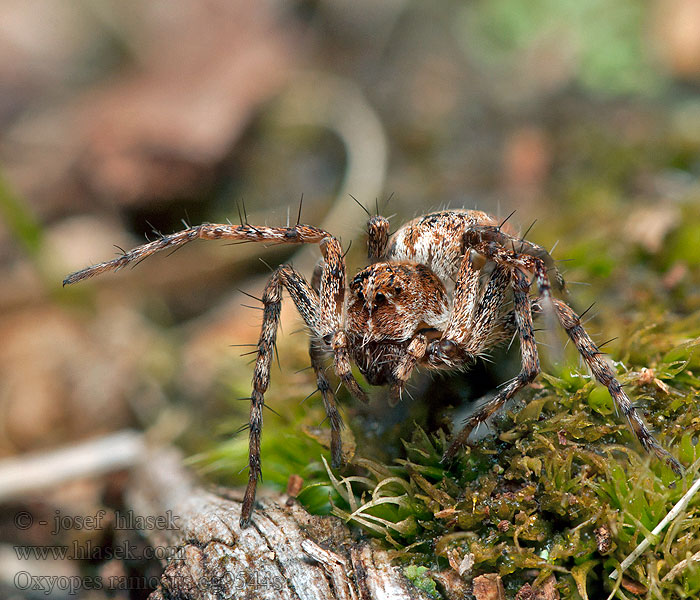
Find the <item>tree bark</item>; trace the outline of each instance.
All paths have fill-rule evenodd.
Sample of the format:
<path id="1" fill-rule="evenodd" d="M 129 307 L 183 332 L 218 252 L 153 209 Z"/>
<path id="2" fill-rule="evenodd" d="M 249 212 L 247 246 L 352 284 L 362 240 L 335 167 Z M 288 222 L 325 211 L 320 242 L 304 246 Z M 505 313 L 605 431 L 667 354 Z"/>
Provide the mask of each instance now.
<path id="1" fill-rule="evenodd" d="M 200 600 L 238 598 L 254 598 L 264 600 L 427 600 L 428 596 L 410 583 L 403 575 L 400 568 L 391 565 L 387 553 L 367 542 L 353 540 L 347 527 L 337 518 L 310 515 L 294 501 L 282 505 L 270 499 L 262 499 L 256 507 L 252 525 L 245 529 L 239 527 L 241 504 L 229 490 L 209 491 L 197 485 L 191 475 L 184 469 L 178 452 L 169 450 L 150 457 L 136 471 L 126 499 L 137 517 L 171 516 L 145 531 L 153 548 L 172 550 L 172 555 L 166 560 L 158 588 L 150 595 L 150 600 Z"/>

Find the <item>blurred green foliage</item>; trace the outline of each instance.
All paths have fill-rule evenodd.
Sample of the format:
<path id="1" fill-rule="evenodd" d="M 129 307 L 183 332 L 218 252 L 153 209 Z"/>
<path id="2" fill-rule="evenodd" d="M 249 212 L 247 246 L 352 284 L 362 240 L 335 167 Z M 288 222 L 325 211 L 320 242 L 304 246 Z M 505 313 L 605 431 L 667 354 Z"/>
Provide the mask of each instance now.
<path id="1" fill-rule="evenodd" d="M 660 90 L 665 82 L 649 52 L 649 43 L 644 39 L 649 11 L 647 4 L 630 0 L 611 2 L 607 0 L 481 0 L 465 4 L 458 20 L 458 35 L 470 55 L 481 61 L 485 67 L 498 70 L 517 70 L 517 66 L 524 56 L 537 54 L 538 47 L 558 49 L 558 58 L 548 54 L 548 60 L 563 60 L 562 69 L 581 87 L 591 92 L 606 95 L 637 93 L 650 94 Z"/>
<path id="2" fill-rule="evenodd" d="M 0 171 L 0 216 L 14 236 L 31 257 L 35 257 L 39 252 L 41 246 L 43 235 L 42 227 L 31 213 L 25 202 L 16 195 Z"/>

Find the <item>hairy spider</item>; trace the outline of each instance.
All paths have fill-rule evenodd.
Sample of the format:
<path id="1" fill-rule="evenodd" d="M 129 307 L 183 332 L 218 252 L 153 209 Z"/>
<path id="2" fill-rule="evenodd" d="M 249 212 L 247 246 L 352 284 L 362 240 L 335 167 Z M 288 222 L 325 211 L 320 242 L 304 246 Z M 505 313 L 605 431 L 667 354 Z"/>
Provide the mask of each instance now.
<path id="1" fill-rule="evenodd" d="M 241 526 L 249 524 L 261 469 L 260 448 L 265 393 L 269 385 L 271 361 L 278 328 L 283 287 L 287 289 L 311 333 L 310 358 L 331 427 L 331 453 L 334 467 L 342 463 L 340 430 L 343 426 L 334 395 L 323 369 L 323 356 L 332 353 L 335 371 L 352 396 L 366 403 L 368 397 L 351 372 L 353 361 L 370 385 L 389 385 L 393 402 L 397 401 L 414 367 L 445 370 L 465 368 L 491 347 L 517 334 L 521 343 L 522 371 L 465 421 L 444 455 L 450 459 L 467 441 L 472 431 L 538 375 L 540 367 L 533 327 L 533 314 L 551 310 L 561 324 L 597 380 L 604 385 L 643 447 L 665 461 L 678 474 L 682 467 L 656 440 L 630 402 L 612 370 L 580 323 L 578 315 L 564 302 L 551 295 L 549 272 L 557 290 L 564 291 L 564 282 L 551 257 L 543 248 L 516 236 L 506 223 L 478 210 L 446 210 L 415 218 L 390 236 L 388 219 L 371 215 L 368 222 L 368 266 L 355 275 L 347 286 L 344 256 L 339 240 L 326 231 L 303 224 L 285 227 L 254 226 L 241 220 L 241 224 L 201 224 L 160 238 L 107 261 L 68 275 L 64 285 L 135 263 L 163 249 L 173 249 L 196 239 L 281 243 L 319 243 L 322 256 L 310 283 L 290 265 L 281 265 L 273 273 L 263 292 L 264 313 L 253 378 L 249 424 L 249 478 L 242 507 Z M 530 298 L 531 279 L 537 285 L 538 297 Z"/>

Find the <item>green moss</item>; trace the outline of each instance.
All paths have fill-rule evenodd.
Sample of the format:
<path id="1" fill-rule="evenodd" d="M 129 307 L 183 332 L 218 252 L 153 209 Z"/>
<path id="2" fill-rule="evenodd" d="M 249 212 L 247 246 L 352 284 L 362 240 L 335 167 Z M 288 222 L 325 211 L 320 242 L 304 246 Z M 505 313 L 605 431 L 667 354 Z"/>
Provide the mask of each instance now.
<path id="1" fill-rule="evenodd" d="M 425 592 L 430 596 L 434 598 L 440 598 L 441 596 L 438 591 L 434 580 L 429 577 L 428 572 L 428 568 L 423 566 L 409 565 L 404 568 L 403 573 L 417 588 Z"/>
<path id="2" fill-rule="evenodd" d="M 658 461 L 650 460 L 636 445 L 624 424 L 606 411 L 590 411 L 590 396 L 602 397 L 597 387 L 586 394 L 576 394 L 548 382 L 522 413 L 505 415 L 497 426 L 500 437 L 488 439 L 449 466 L 439 462 L 447 440 L 443 434 L 428 436 L 420 427 L 406 444 L 407 459 L 397 461 L 399 466 L 388 468 L 364 459 L 360 466 L 370 472 L 365 476 L 340 476 L 329 472 L 329 478 L 343 500 L 334 505 L 333 513 L 377 536 L 396 549 L 395 555 L 416 564 L 431 564 L 436 557 L 446 559 L 450 551 L 462 557 L 472 553 L 475 573 L 496 571 L 504 577 L 523 578 L 528 569 L 547 570 L 557 566 L 559 578 L 570 578 L 572 589 L 579 585 L 608 594 L 612 585 L 602 576 L 611 560 L 621 561 L 666 514 L 689 486 L 696 471 L 692 470 L 682 481 L 675 481 L 673 474 Z M 670 567 L 698 548 L 698 537 L 686 535 L 685 543 L 677 544 L 664 537 L 661 541 L 663 561 Z M 662 441 L 687 464 L 692 464 L 699 452 L 691 434 L 686 432 L 675 445 L 671 434 Z M 597 548 L 595 531 L 603 526 L 614 533 L 610 552 Z M 631 576 L 647 586 L 656 575 L 640 567 L 646 563 L 641 559 Z M 697 502 L 684 518 L 681 530 L 698 530 Z M 674 377 L 675 393 L 685 394 L 680 370 Z M 673 586 L 655 581 L 663 589 L 673 590 Z M 695 589 L 689 580 L 682 585 Z M 662 408 L 661 417 L 670 419 Z"/>
<path id="3" fill-rule="evenodd" d="M 496 571 L 508 581 L 526 581 L 529 570 L 557 570 L 557 577 L 571 588 L 609 594 L 613 583 L 605 577 L 657 525 L 688 488 L 697 472 L 696 466 L 680 482 L 664 464 L 645 455 L 622 420 L 616 416 L 607 390 L 593 383 L 587 373 L 567 367 L 556 376 L 542 375 L 542 389 L 525 394 L 526 407 L 503 414 L 495 425 L 498 436 L 485 439 L 449 465 L 441 462 L 448 438 L 442 431 L 431 435 L 418 426 L 404 444 L 406 456 L 391 467 L 357 456 L 348 470 L 336 473 L 328 469 L 328 478 L 340 499 L 333 503 L 332 513 L 394 547 L 395 558 L 429 566 L 455 552 L 460 558 L 473 554 L 473 574 Z M 674 322 L 638 334 L 634 341 L 638 354 L 646 357 L 655 377 L 650 379 L 633 360 L 625 373 L 619 363 L 617 373 L 666 446 L 689 467 L 700 455 L 700 419 L 695 404 L 698 382 L 694 371 L 699 340 L 683 341 Z M 661 575 L 689 553 L 700 551 L 700 501 L 695 501 L 673 531 L 664 532 L 654 547 L 661 557 Z M 671 594 L 679 584 L 688 591 L 672 597 L 689 598 L 695 593 L 694 572 L 686 571 L 677 582 L 661 582 L 658 572 L 646 570 L 647 561 L 640 559 L 627 575 L 646 586 L 655 585 Z M 597 546 L 596 531 L 602 527 L 612 532 L 609 549 Z M 685 321 L 682 330 L 694 332 L 700 322 L 700 317 Z M 685 532 L 682 544 L 674 539 L 680 531 Z"/>
<path id="4" fill-rule="evenodd" d="M 568 367 L 541 376 L 539 385 L 522 393 L 519 406 L 500 414 L 493 427 L 495 432 L 448 464 L 441 460 L 450 438 L 442 429 L 430 434 L 417 424 L 404 442 L 404 454 L 390 465 L 375 459 L 370 447 L 348 456 L 349 465 L 340 471 L 329 468 L 328 436 L 301 424 L 322 420 L 320 407 L 307 408 L 285 419 L 273 416 L 265 423 L 275 431 L 264 435 L 262 453 L 267 482 L 283 488 L 290 473 L 302 474 L 306 485 L 297 498 L 313 513 L 333 514 L 390 549 L 395 560 L 406 564 L 406 574 L 418 587 L 438 598 L 435 583 L 426 573 L 473 555 L 471 574 L 499 572 L 507 589 L 516 590 L 536 573 L 555 573 L 558 581 L 574 597 L 586 590 L 590 598 L 610 594 L 614 583 L 607 576 L 659 522 L 690 486 L 698 471 L 700 419 L 696 398 L 700 383 L 700 339 L 687 337 L 700 332 L 700 315 L 691 316 L 636 330 L 617 350 L 626 353 L 625 363 L 615 363 L 621 381 L 664 445 L 690 469 L 681 481 L 661 462 L 646 455 L 614 409 L 606 389 L 596 384 L 584 370 Z M 694 598 L 700 591 L 700 581 L 695 570 L 685 569 L 672 581 L 662 581 L 669 569 L 700 549 L 700 501 L 698 497 L 625 574 L 646 587 L 661 589 L 667 598 Z M 238 436 L 208 455 L 209 470 L 228 473 L 246 462 L 247 436 Z M 601 528 L 610 532 L 609 545 L 599 545 L 595 536 Z"/>

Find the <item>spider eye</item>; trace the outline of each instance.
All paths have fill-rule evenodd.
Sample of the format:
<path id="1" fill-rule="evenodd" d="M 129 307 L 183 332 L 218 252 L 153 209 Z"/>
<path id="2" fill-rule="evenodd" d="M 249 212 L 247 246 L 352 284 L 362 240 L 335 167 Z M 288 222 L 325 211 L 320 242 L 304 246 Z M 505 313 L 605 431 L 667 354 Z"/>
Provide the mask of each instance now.
<path id="1" fill-rule="evenodd" d="M 357 298 L 361 301 L 364 302 L 364 295 L 361 291 L 357 291 L 356 294 Z"/>
<path id="2" fill-rule="evenodd" d="M 375 296 L 375 302 L 377 303 L 381 303 L 385 301 L 386 299 L 386 297 L 381 293 L 377 293 Z"/>
<path id="3" fill-rule="evenodd" d="M 402 292 L 402 288 L 397 286 L 394 290 L 397 295 L 401 294 Z"/>
<path id="4" fill-rule="evenodd" d="M 458 351 L 457 345 L 452 341 L 448 339 L 441 339 L 440 342 L 440 351 L 444 356 L 448 358 L 452 358 L 456 356 Z"/>

